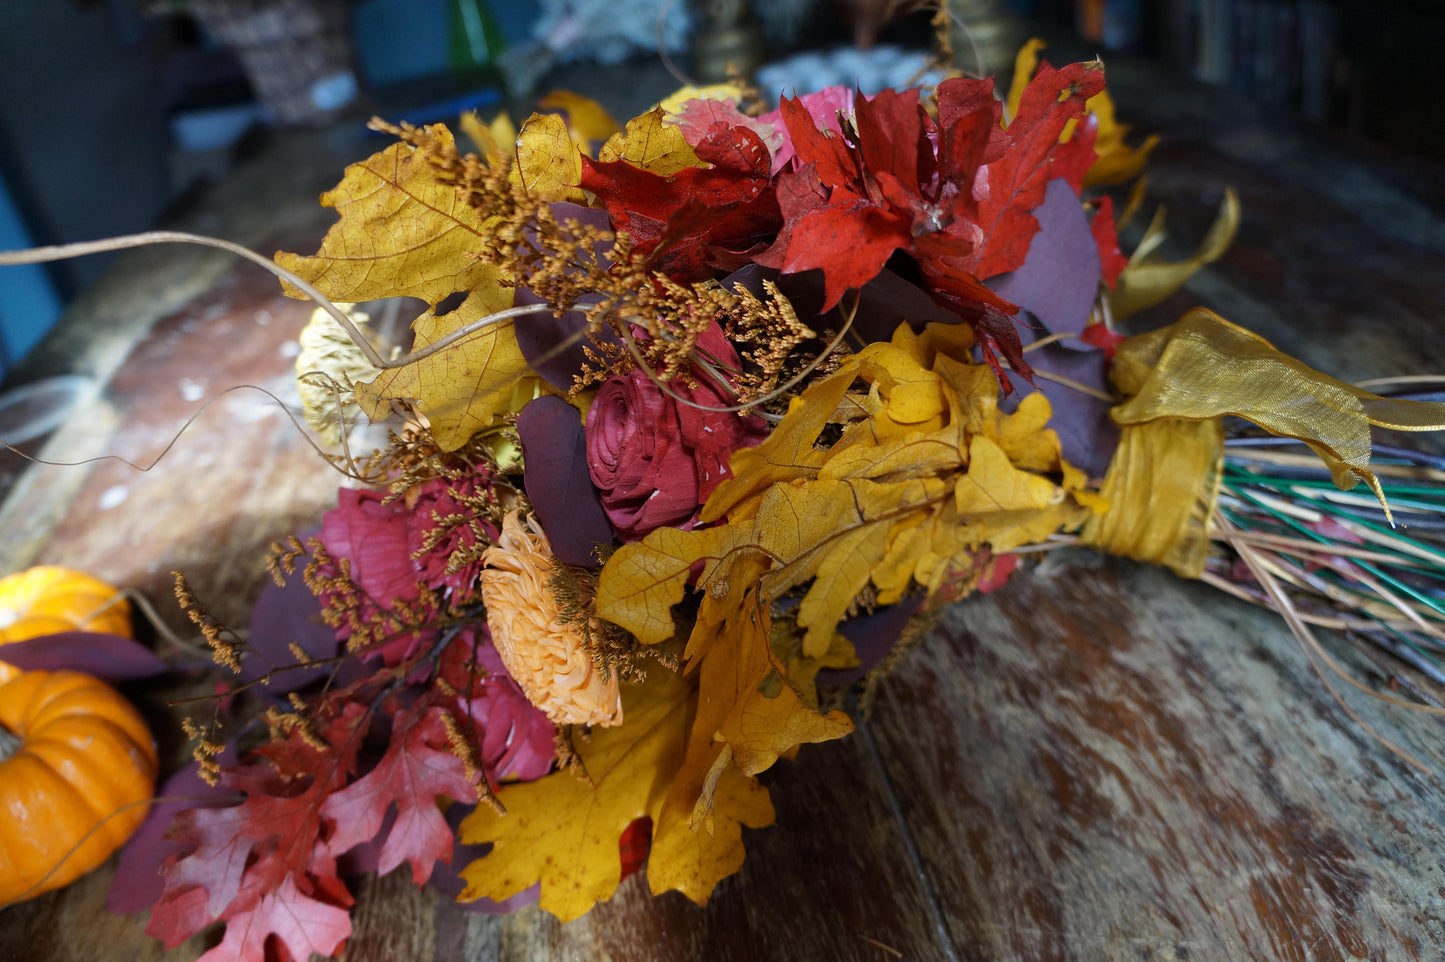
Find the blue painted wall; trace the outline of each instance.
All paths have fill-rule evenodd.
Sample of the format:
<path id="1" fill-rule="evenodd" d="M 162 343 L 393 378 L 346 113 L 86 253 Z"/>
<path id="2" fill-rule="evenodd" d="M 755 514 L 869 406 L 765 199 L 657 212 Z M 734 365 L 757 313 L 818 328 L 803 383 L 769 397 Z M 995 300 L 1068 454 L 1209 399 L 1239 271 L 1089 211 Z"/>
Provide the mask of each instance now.
<path id="1" fill-rule="evenodd" d="M 60 316 L 62 305 L 44 269 L 40 265 L 6 266 L 3 281 L 0 285 L 0 377 L 4 377 L 18 359 L 31 349 Z M 21 220 L 12 198 L 4 183 L 0 180 L 0 249 L 11 250 L 31 246 L 31 239 Z"/>

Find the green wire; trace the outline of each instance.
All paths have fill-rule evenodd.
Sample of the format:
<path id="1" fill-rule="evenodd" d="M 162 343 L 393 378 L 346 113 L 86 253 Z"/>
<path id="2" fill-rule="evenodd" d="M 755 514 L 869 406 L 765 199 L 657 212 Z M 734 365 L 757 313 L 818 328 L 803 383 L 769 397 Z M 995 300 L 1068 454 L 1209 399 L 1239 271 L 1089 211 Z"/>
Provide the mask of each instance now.
<path id="1" fill-rule="evenodd" d="M 1394 538 L 1419 548 L 1436 559 L 1437 566 L 1445 571 L 1445 558 L 1429 546 L 1373 523 L 1359 518 L 1331 504 L 1311 502 L 1311 506 L 1333 516 L 1347 518 L 1353 522 L 1383 535 Z M 1360 559 L 1353 559 L 1353 563 L 1382 581 L 1413 598 L 1445 618 L 1445 610 L 1435 600 L 1393 577 L 1380 571 L 1374 564 Z M 1231 489 L 1232 493 L 1250 502 L 1308 538 L 1322 544 L 1329 545 L 1334 543 L 1331 539 L 1302 525 L 1296 520 L 1264 503 L 1245 490 Z M 1395 554 L 1403 555 L 1399 550 L 1394 550 Z M 1384 546 L 1387 552 L 1393 549 Z"/>
<path id="2" fill-rule="evenodd" d="M 1232 466 L 1226 469 L 1225 478 L 1240 483 L 1275 487 L 1283 490 L 1294 487 L 1339 491 L 1332 481 L 1324 480 L 1293 479 L 1255 473 Z M 1435 486 L 1407 485 L 1386 484 L 1382 482 L 1382 489 L 1390 500 L 1395 501 L 1402 495 L 1415 495 L 1434 496 L 1435 500 L 1430 507 L 1445 506 L 1445 490 Z"/>

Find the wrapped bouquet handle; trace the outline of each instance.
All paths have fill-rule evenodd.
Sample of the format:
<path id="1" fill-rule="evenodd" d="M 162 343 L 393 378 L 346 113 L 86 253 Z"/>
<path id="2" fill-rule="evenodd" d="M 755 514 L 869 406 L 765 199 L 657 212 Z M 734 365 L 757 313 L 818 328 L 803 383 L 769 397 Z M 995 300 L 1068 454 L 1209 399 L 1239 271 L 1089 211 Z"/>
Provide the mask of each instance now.
<path id="1" fill-rule="evenodd" d="M 1370 468 L 1371 426 L 1408 431 L 1445 430 L 1445 403 L 1386 399 L 1330 377 L 1277 350 L 1269 341 L 1204 309 L 1194 309 L 1171 326 L 1127 339 L 1118 346 L 1110 381 L 1125 401 L 1109 413 L 1123 431 L 1100 492 L 1111 502 L 1111 511 L 1093 517 L 1081 531 L 1081 540 L 1104 551 L 1166 566 L 1186 577 L 1198 577 L 1204 568 L 1210 538 L 1209 523 L 1218 494 L 1224 451 L 1223 417 L 1239 416 L 1278 436 L 1306 443 L 1328 467 L 1336 485 L 1344 491 L 1365 480 L 1391 517 L 1377 476 Z"/>

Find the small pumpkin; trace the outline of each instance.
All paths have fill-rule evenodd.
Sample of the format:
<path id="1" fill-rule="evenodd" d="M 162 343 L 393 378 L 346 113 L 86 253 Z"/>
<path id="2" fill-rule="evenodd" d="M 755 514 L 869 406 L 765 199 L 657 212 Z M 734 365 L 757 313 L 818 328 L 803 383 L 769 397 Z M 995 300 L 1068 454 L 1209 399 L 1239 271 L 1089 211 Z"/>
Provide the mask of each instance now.
<path id="1" fill-rule="evenodd" d="M 132 637 L 130 605 L 117 589 L 86 573 L 57 566 L 38 566 L 0 579 L 0 645 L 67 631 L 100 632 Z M 0 660 L 0 684 L 19 675 L 19 670 Z"/>
<path id="2" fill-rule="evenodd" d="M 70 671 L 29 671 L 0 685 L 0 907 L 67 885 L 103 862 L 136 831 L 146 816 L 148 805 L 136 804 L 153 796 L 158 757 L 153 739 L 139 712 L 113 688 L 90 676 Z"/>

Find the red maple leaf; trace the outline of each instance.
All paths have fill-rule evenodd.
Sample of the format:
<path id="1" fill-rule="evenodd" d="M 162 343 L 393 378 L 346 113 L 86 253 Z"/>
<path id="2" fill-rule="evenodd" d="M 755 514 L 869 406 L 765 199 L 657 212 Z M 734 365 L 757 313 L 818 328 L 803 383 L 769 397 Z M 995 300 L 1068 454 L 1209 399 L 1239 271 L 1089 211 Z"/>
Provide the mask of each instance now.
<path id="1" fill-rule="evenodd" d="M 1120 251 L 1112 197 L 1105 195 L 1093 203 L 1095 210 L 1089 222 L 1090 231 L 1098 250 L 1101 267 L 1101 277 L 1110 288 L 1114 287 L 1119 274 L 1128 266 L 1128 260 Z"/>
<path id="2" fill-rule="evenodd" d="M 582 187 L 595 193 L 604 203 L 614 226 L 630 236 L 634 250 L 649 257 L 649 266 L 680 282 L 709 278 L 717 266 L 732 270 L 741 256 L 766 243 L 778 230 L 781 220 L 771 178 L 771 155 L 761 138 L 750 127 L 717 122 L 695 147 L 698 157 L 713 166 L 687 168 L 665 178 L 622 161 L 601 162 L 583 156 Z"/>
<path id="3" fill-rule="evenodd" d="M 984 548 L 980 555 L 980 576 L 976 591 L 984 594 L 999 590 L 1018 567 L 1019 558 L 1017 554 L 1007 553 L 999 555 L 993 555 Z"/>
<path id="4" fill-rule="evenodd" d="M 639 871 L 646 862 L 650 852 L 653 823 L 651 817 L 644 815 L 630 823 L 619 838 L 619 849 L 621 865 L 620 880 L 624 880 Z"/>
<path id="5" fill-rule="evenodd" d="M 749 117 L 741 112 L 732 101 L 706 98 L 695 98 L 685 103 L 677 118 L 677 124 L 688 143 L 695 148 L 702 144 L 712 134 L 714 126 L 720 123 L 727 127 L 742 126 L 753 130 L 774 155 L 781 145 L 782 135 L 762 119 Z"/>
<path id="6" fill-rule="evenodd" d="M 420 702 L 396 714 L 389 748 L 376 767 L 355 782 L 331 794 L 321 806 L 321 814 L 335 823 L 335 829 L 327 843 L 332 854 L 338 857 L 353 847 L 376 838 L 390 806 L 396 805 L 396 817 L 378 856 L 378 872 L 384 875 L 404 862 L 410 862 L 414 881 L 420 885 L 429 880 L 435 862 L 451 860 L 454 837 L 438 804 L 439 797 L 474 803 L 478 794 L 460 759 L 449 750 L 444 708 Z"/>
<path id="7" fill-rule="evenodd" d="M 973 326 L 986 360 L 1009 388 L 999 355 L 1026 379 L 1031 376 L 1017 331 L 1008 318 L 1018 309 L 982 285 L 982 279 L 1020 268 L 1039 224 L 1031 212 L 1042 203 L 1048 181 L 1061 176 L 1077 189 L 1093 156 L 1093 128 L 1082 124 L 1069 141 L 1059 143 L 1065 127 L 1083 116 L 1086 100 L 1104 86 L 1102 72 L 1093 64 L 1075 64 L 1058 71 L 1043 64 L 1022 97 L 1018 114 L 1004 129 L 990 82 L 954 78 L 938 86 L 939 124 L 935 126 L 912 91 L 888 91 L 856 101 L 854 125 L 839 136 L 820 129 L 799 100 L 784 100 L 780 111 L 798 160 L 795 167 L 780 176 L 777 191 L 784 225 L 773 245 L 754 260 L 788 274 L 816 268 L 824 273 L 824 311 L 833 308 L 845 292 L 869 282 L 898 251 L 911 256 L 935 300 Z"/>
<path id="8" fill-rule="evenodd" d="M 1031 212 L 1041 204 L 1049 181 L 1059 176 L 1080 193 L 1084 174 L 1094 159 L 1094 124 L 1080 124 L 1071 140 L 1061 144 L 1059 139 L 1070 122 L 1083 118 L 1086 100 L 1104 88 L 1104 75 L 1098 64 L 1075 63 L 1058 70 L 1043 62 L 1021 97 L 1018 113 L 1007 126 L 1008 149 L 995 161 L 986 164 L 987 189 L 970 191 L 960 212 L 977 224 L 981 234 L 970 269 L 982 279 L 1021 267 L 1038 224 Z"/>
<path id="9" fill-rule="evenodd" d="M 1107 325 L 1101 322 L 1095 322 L 1085 326 L 1080 334 L 1080 340 L 1087 344 L 1102 349 L 1109 360 L 1114 358 L 1118 345 L 1127 338 L 1110 330 Z"/>

